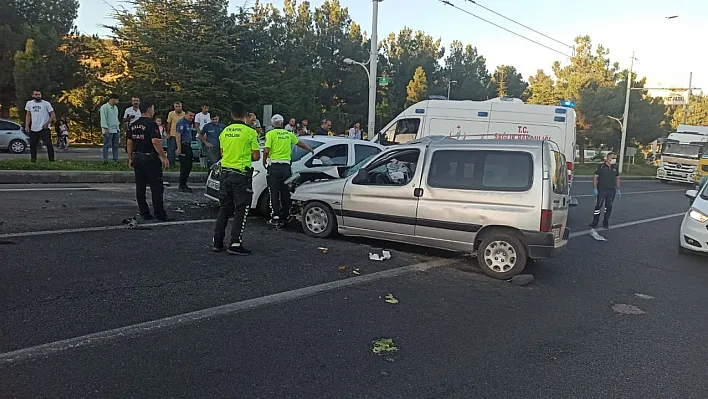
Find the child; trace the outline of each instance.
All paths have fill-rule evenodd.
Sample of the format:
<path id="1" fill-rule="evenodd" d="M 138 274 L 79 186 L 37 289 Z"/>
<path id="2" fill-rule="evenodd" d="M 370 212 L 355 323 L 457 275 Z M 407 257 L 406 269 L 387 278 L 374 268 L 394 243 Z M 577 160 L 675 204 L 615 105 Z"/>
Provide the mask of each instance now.
<path id="1" fill-rule="evenodd" d="M 65 150 L 65 151 L 68 150 L 69 145 L 68 134 L 69 136 L 68 129 L 68 125 L 66 120 L 63 116 L 59 122 L 58 126 L 60 138 L 59 139 L 59 148 L 61 148 Z"/>

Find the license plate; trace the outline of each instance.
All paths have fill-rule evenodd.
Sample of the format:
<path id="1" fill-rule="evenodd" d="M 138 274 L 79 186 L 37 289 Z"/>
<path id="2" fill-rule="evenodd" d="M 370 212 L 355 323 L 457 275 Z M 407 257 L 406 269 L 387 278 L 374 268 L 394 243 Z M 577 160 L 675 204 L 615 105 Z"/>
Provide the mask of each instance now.
<path id="1" fill-rule="evenodd" d="M 220 182 L 215 180 L 208 180 L 207 185 L 208 188 L 219 191 L 220 186 Z"/>
<path id="2" fill-rule="evenodd" d="M 553 234 L 556 242 L 561 240 L 561 228 L 559 227 L 557 227 L 552 229 Z"/>

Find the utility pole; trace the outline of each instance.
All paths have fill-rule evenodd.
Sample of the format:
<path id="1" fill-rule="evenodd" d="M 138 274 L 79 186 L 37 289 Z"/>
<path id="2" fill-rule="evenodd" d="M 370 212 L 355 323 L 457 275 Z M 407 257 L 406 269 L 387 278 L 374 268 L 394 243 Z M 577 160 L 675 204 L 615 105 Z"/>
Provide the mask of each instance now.
<path id="1" fill-rule="evenodd" d="M 448 89 L 447 96 L 447 100 L 450 100 L 451 92 L 451 85 L 453 84 L 457 84 L 457 81 L 451 80 L 449 80 L 448 83 Z"/>
<path id="2" fill-rule="evenodd" d="M 623 173 L 624 156 L 626 143 L 627 130 L 628 120 L 628 116 L 630 100 L 631 88 L 633 69 L 633 63 L 635 59 L 635 54 L 633 51 L 627 80 L 626 97 L 624 111 L 622 122 L 622 131 L 621 144 L 619 158 L 619 174 Z"/>
<path id="3" fill-rule="evenodd" d="M 376 104 L 377 94 L 377 69 L 378 47 L 377 35 L 378 15 L 378 3 L 383 0 L 373 0 L 372 26 L 370 50 L 369 82 L 368 125 L 368 137 L 373 138 L 376 133 L 375 130 Z"/>
<path id="4" fill-rule="evenodd" d="M 684 111 L 683 120 L 683 124 L 687 124 L 687 119 L 689 112 L 690 102 L 692 94 L 692 72 L 690 72 L 688 90 L 688 96 L 685 107 Z"/>

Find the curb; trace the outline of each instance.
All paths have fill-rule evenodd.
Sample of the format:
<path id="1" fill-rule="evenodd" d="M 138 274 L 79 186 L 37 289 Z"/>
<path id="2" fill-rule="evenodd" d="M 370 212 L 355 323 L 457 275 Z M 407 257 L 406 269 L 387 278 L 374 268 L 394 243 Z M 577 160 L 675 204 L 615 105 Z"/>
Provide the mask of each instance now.
<path id="1" fill-rule="evenodd" d="M 623 180 L 645 180 L 650 181 L 657 180 L 655 176 L 626 176 L 620 175 L 620 179 Z M 573 177 L 573 181 L 590 181 L 594 178 L 591 176 L 585 176 L 587 175 L 582 176 L 574 175 Z"/>
<path id="2" fill-rule="evenodd" d="M 59 183 L 63 184 L 70 183 L 134 183 L 135 179 L 134 172 L 130 171 L 47 171 L 35 170 L 31 171 L 17 170 L 8 170 L 6 171 L 0 171 L 0 184 L 50 183 Z M 202 183 L 206 182 L 207 176 L 207 172 L 194 172 L 190 174 L 189 181 L 193 183 Z M 179 180 L 179 172 L 165 172 L 162 180 L 172 183 L 177 183 Z"/>

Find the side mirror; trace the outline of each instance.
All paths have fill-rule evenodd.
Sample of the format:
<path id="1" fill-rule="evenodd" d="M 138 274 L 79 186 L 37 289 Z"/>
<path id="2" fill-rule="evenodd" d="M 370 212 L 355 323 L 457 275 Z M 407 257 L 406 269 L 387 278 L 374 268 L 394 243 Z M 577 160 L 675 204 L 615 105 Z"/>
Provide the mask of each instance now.
<path id="1" fill-rule="evenodd" d="M 321 159 L 313 159 L 312 161 L 312 165 L 315 166 L 323 166 L 324 164 Z"/>
<path id="2" fill-rule="evenodd" d="M 361 170 L 360 168 L 352 181 L 354 183 L 360 183 L 368 181 L 369 178 L 369 174 L 367 170 L 362 168 Z"/>
<path id="3" fill-rule="evenodd" d="M 698 191 L 696 190 L 688 190 L 685 194 L 686 197 L 692 200 L 695 200 L 698 195 Z"/>

